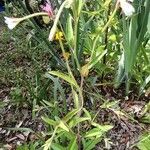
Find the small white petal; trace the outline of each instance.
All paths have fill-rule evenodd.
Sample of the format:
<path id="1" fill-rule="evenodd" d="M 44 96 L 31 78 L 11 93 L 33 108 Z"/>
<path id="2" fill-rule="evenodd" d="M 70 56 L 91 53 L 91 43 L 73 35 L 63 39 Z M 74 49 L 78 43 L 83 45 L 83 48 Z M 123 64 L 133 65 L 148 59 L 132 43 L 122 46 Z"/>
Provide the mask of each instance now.
<path id="1" fill-rule="evenodd" d="M 20 24 L 18 23 L 22 20 L 18 18 L 14 18 L 4 17 L 5 18 L 5 22 L 10 30 L 11 30 L 18 24 Z"/>
<path id="2" fill-rule="evenodd" d="M 135 0 L 128 0 L 129 2 L 133 2 Z"/>
<path id="3" fill-rule="evenodd" d="M 10 21 L 8 17 L 4 17 L 5 19 L 5 23 L 8 24 L 10 23 Z"/>
<path id="4" fill-rule="evenodd" d="M 16 24 L 14 23 L 10 23 L 12 24 L 8 24 L 8 27 L 11 31 L 14 27 L 15 29 Z"/>
<path id="5" fill-rule="evenodd" d="M 135 11 L 134 7 L 129 3 L 125 1 L 120 1 L 120 6 L 122 9 L 122 10 L 126 16 L 131 16 Z"/>

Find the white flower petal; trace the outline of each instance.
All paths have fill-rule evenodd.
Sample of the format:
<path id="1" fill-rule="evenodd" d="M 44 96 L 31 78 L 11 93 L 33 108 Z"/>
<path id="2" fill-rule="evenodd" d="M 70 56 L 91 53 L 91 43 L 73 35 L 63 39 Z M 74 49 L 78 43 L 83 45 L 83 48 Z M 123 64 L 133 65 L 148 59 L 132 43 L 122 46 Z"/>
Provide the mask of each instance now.
<path id="1" fill-rule="evenodd" d="M 128 0 L 129 2 L 133 2 L 135 0 Z"/>
<path id="2" fill-rule="evenodd" d="M 18 23 L 22 20 L 21 19 L 15 18 L 3 17 L 5 18 L 5 22 L 10 30 L 11 30 L 18 24 L 20 24 Z"/>
<path id="3" fill-rule="evenodd" d="M 14 23 L 10 23 L 12 24 L 8 24 L 8 27 L 11 31 L 14 27 L 15 29 L 15 26 L 18 24 Z"/>
<path id="4" fill-rule="evenodd" d="M 5 19 L 5 23 L 8 24 L 10 23 L 8 22 L 10 22 L 8 17 L 4 17 Z"/>
<path id="5" fill-rule="evenodd" d="M 120 6 L 122 9 L 122 10 L 126 16 L 131 16 L 135 11 L 134 7 L 129 3 L 123 0 L 124 1 L 120 1 Z"/>

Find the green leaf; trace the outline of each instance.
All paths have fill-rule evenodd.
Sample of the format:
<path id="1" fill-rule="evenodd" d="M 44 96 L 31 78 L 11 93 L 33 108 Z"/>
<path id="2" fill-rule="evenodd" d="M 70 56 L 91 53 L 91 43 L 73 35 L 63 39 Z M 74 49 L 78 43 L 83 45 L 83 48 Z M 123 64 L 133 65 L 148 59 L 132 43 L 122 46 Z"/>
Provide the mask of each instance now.
<path id="1" fill-rule="evenodd" d="M 136 146 L 141 150 L 150 150 L 150 134 L 146 134 L 142 136 L 141 139 Z"/>
<path id="2" fill-rule="evenodd" d="M 76 116 L 70 121 L 69 126 L 70 128 L 74 127 L 81 122 L 86 121 L 91 119 L 87 117 L 80 117 Z"/>
<path id="3" fill-rule="evenodd" d="M 113 126 L 111 125 L 100 125 L 94 122 L 92 122 L 92 125 L 100 129 L 101 131 L 106 132 L 113 128 Z"/>
<path id="4" fill-rule="evenodd" d="M 91 130 L 86 133 L 85 137 L 91 137 L 95 136 L 98 137 L 96 136 L 100 137 L 103 136 L 101 135 L 113 128 L 113 126 L 109 125 L 100 125 L 94 122 L 92 122 L 92 125 L 96 127 L 96 128 L 91 129 Z"/>
<path id="5" fill-rule="evenodd" d="M 60 120 L 59 127 L 68 132 L 69 132 L 69 130 L 67 126 L 66 126 L 62 120 L 61 122 Z"/>
<path id="6" fill-rule="evenodd" d="M 82 8 L 83 4 L 83 0 L 78 0 L 78 17 L 80 15 Z"/>
<path id="7" fill-rule="evenodd" d="M 146 113 L 141 119 L 140 117 L 140 121 L 143 123 L 145 123 L 150 124 L 150 113 Z"/>
<path id="8" fill-rule="evenodd" d="M 81 122 L 82 122 L 86 121 L 91 119 L 87 117 L 76 117 L 76 123 L 74 124 L 77 124 Z"/>
<path id="9" fill-rule="evenodd" d="M 51 145 L 52 149 L 57 150 L 65 150 L 67 149 L 63 147 L 57 143 L 52 143 Z"/>
<path id="10" fill-rule="evenodd" d="M 76 79 L 71 78 L 69 75 L 56 71 L 49 71 L 48 73 L 56 76 L 61 78 L 66 81 L 70 84 L 74 86 L 78 89 L 79 88 L 75 80 Z"/>
<path id="11" fill-rule="evenodd" d="M 104 50 L 104 51 L 97 56 L 96 56 L 93 58 L 92 59 L 90 62 L 88 70 L 89 69 L 90 69 L 96 65 L 103 57 L 107 52 L 107 50 Z"/>
<path id="12" fill-rule="evenodd" d="M 148 28 L 148 32 L 150 35 L 150 12 L 149 15 L 147 28 Z"/>
<path id="13" fill-rule="evenodd" d="M 29 148 L 27 144 L 23 144 L 25 145 L 21 145 L 16 148 L 16 150 L 29 150 Z"/>
<path id="14" fill-rule="evenodd" d="M 70 142 L 68 150 L 78 150 L 77 139 L 77 137 L 76 137 Z"/>
<path id="15" fill-rule="evenodd" d="M 47 140 L 43 146 L 44 146 L 43 150 L 48 150 L 51 146 L 53 138 L 52 136 L 51 138 Z"/>
<path id="16" fill-rule="evenodd" d="M 109 102 L 111 101 L 107 101 L 105 102 L 99 107 L 104 108 L 106 109 L 107 108 L 114 108 L 118 107 L 118 101 L 113 101 Z"/>
<path id="17" fill-rule="evenodd" d="M 54 126 L 55 127 L 57 125 L 59 124 L 57 122 L 53 120 L 48 118 L 49 117 L 43 117 L 42 115 L 42 120 L 43 120 L 50 125 Z"/>
<path id="18" fill-rule="evenodd" d="M 84 143 L 84 149 L 82 150 L 93 150 L 95 148 L 96 144 L 98 144 L 101 140 L 102 139 L 98 137 L 98 138 L 91 139 Z"/>
<path id="19" fill-rule="evenodd" d="M 44 147 L 43 150 L 47 150 L 51 148 L 51 145 L 54 138 L 56 134 L 58 127 L 59 126 L 56 126 L 52 134 L 51 138 L 48 139 L 43 146 Z"/>
<path id="20" fill-rule="evenodd" d="M 140 89 L 140 90 L 139 94 L 140 92 L 140 96 L 147 85 L 149 82 L 150 84 L 150 74 L 145 80 L 141 86 Z"/>
<path id="21" fill-rule="evenodd" d="M 85 137 L 87 138 L 92 137 L 101 137 L 103 133 L 100 129 L 96 128 L 94 128 L 92 129 L 86 133 Z"/>
<path id="22" fill-rule="evenodd" d="M 67 122 L 68 121 L 75 115 L 79 112 L 79 109 L 74 109 L 66 115 L 63 119 L 63 121 Z"/>
<path id="23" fill-rule="evenodd" d="M 65 32 L 66 38 L 68 43 L 72 46 L 74 39 L 73 31 L 72 22 L 72 17 L 68 12 L 68 16 L 66 26 L 66 34 Z"/>
<path id="24" fill-rule="evenodd" d="M 77 109 L 81 108 L 80 107 L 79 98 L 77 92 L 73 89 L 72 88 L 73 97 L 76 110 Z"/>
<path id="25" fill-rule="evenodd" d="M 84 107 L 83 110 L 87 117 L 90 118 L 91 121 L 91 116 L 89 112 L 90 111 L 87 111 Z"/>
<path id="26" fill-rule="evenodd" d="M 55 105 L 47 101 L 43 100 L 44 103 L 48 105 L 48 106 L 53 108 L 54 106 Z"/>

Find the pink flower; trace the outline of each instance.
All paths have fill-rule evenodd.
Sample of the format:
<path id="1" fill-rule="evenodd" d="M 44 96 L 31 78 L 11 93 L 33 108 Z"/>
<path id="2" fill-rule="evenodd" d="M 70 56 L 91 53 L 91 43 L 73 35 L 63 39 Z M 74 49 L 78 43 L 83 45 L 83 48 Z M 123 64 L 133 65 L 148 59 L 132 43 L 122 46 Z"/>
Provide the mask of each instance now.
<path id="1" fill-rule="evenodd" d="M 42 10 L 48 13 L 50 17 L 53 17 L 54 13 L 53 15 L 53 10 L 51 4 L 47 2 L 46 4 L 41 6 Z"/>

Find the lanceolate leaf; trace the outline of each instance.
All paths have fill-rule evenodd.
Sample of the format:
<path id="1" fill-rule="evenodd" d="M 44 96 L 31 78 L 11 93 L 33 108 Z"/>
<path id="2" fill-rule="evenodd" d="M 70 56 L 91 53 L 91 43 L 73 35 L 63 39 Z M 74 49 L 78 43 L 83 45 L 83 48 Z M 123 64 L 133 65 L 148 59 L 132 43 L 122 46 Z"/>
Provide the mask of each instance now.
<path id="1" fill-rule="evenodd" d="M 104 51 L 94 58 L 92 59 L 88 68 L 89 69 L 90 69 L 100 61 L 107 52 L 107 50 L 104 50 Z"/>
<path id="2" fill-rule="evenodd" d="M 78 150 L 77 139 L 77 137 L 75 137 L 70 143 L 68 150 Z"/>
<path id="3" fill-rule="evenodd" d="M 66 126 L 62 120 L 61 122 L 60 120 L 59 127 L 68 132 L 69 132 L 69 130 L 67 126 Z"/>
<path id="4" fill-rule="evenodd" d="M 55 121 L 46 117 L 42 117 L 43 120 L 50 125 L 54 126 L 55 127 L 58 123 Z"/>
<path id="5" fill-rule="evenodd" d="M 111 125 L 100 125 L 94 122 L 93 121 L 92 125 L 98 128 L 104 132 L 108 132 L 107 131 L 113 128 L 113 126 Z"/>
<path id="6" fill-rule="evenodd" d="M 61 78 L 66 81 L 70 84 L 76 87 L 77 88 L 79 88 L 75 80 L 76 79 L 71 78 L 69 75 L 56 71 L 49 71 L 48 73 L 52 75 L 54 75 Z"/>
<path id="7" fill-rule="evenodd" d="M 96 144 L 98 144 L 101 140 L 102 139 L 98 137 L 98 138 L 91 139 L 86 142 L 85 142 L 84 146 L 85 144 L 84 149 L 85 150 L 93 150 L 95 148 Z"/>
<path id="8" fill-rule="evenodd" d="M 91 120 L 92 119 L 90 114 L 89 111 L 87 111 L 84 107 L 83 110 L 86 116 Z"/>
<path id="9" fill-rule="evenodd" d="M 65 148 L 60 145 L 56 143 L 52 143 L 51 145 L 52 149 L 57 150 L 66 150 L 66 148 Z"/>
<path id="10" fill-rule="evenodd" d="M 148 28 L 148 32 L 150 35 L 150 12 L 149 15 L 147 28 Z"/>
<path id="11" fill-rule="evenodd" d="M 137 145 L 137 147 L 141 150 L 150 150 L 150 134 L 145 134 L 147 135 L 143 135 L 141 138 L 141 139 Z"/>
<path id="12" fill-rule="evenodd" d="M 103 133 L 100 129 L 96 128 L 94 128 L 92 129 L 86 133 L 85 137 L 87 138 L 94 137 L 101 137 Z"/>
<path id="13" fill-rule="evenodd" d="M 79 109 L 74 109 L 66 115 L 63 119 L 65 122 L 69 121 L 71 118 L 79 112 Z"/>
<path id="14" fill-rule="evenodd" d="M 68 43 L 72 46 L 74 38 L 73 31 L 72 22 L 72 18 L 71 14 L 68 13 L 68 16 L 66 26 L 66 38 Z"/>
<path id="15" fill-rule="evenodd" d="M 79 117 L 75 116 L 70 122 L 69 124 L 69 128 L 70 126 L 71 128 L 76 126 L 78 124 L 82 122 L 90 120 L 90 118 L 86 117 Z"/>
<path id="16" fill-rule="evenodd" d="M 143 91 L 146 86 L 150 81 L 150 74 L 145 80 L 143 83 L 140 88 L 140 93 L 141 95 Z"/>

